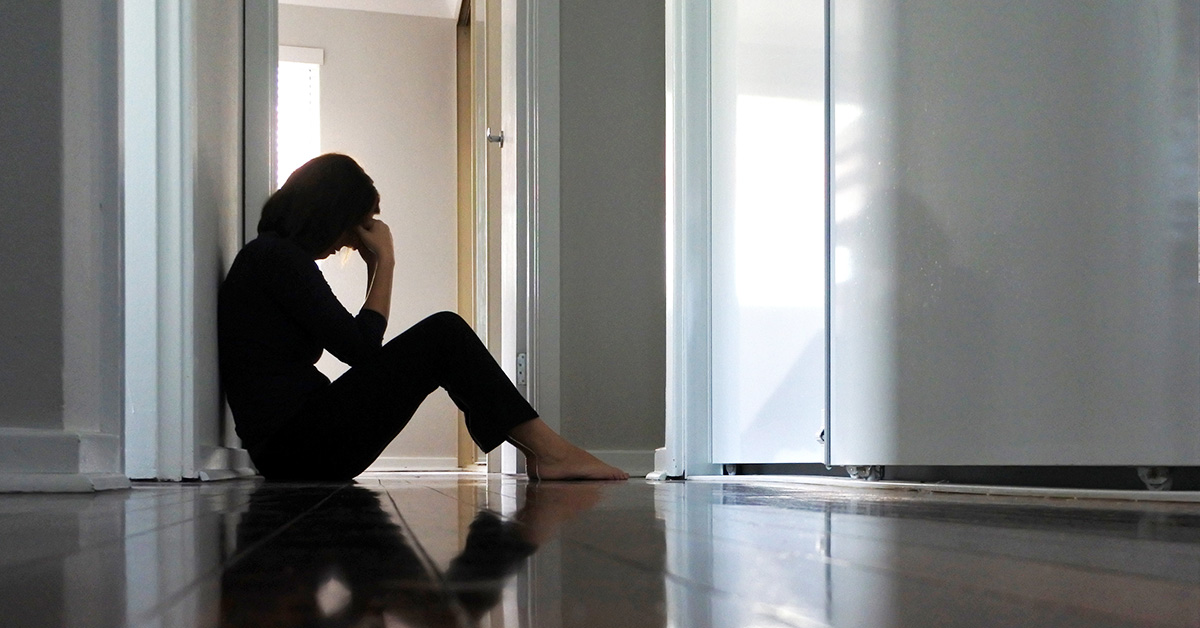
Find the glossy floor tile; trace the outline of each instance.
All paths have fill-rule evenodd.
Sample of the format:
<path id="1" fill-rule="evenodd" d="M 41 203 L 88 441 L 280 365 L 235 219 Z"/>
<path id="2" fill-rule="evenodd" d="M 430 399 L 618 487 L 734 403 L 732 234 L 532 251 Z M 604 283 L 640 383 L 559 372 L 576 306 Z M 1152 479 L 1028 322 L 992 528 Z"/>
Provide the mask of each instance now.
<path id="1" fill-rule="evenodd" d="M 377 475 L 342 484 L 279 484 L 252 480 L 202 484 L 142 484 L 129 491 L 82 495 L 0 495 L 0 626 L 225 626 L 680 627 L 1169 626 L 1200 627 L 1200 505 L 921 494 L 733 479 L 719 481 L 531 484 L 513 477 L 445 473 Z"/>

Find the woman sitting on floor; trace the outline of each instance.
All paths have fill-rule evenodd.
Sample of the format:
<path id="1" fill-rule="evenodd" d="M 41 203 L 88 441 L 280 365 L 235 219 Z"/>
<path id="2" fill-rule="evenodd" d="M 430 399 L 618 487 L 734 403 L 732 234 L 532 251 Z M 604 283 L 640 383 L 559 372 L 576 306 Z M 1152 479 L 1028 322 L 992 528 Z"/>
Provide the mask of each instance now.
<path id="1" fill-rule="evenodd" d="M 267 479 L 344 480 L 362 473 L 405 426 L 428 394 L 442 386 L 465 415 L 467 429 L 480 448 L 488 452 L 506 440 L 525 452 L 531 476 L 542 480 L 571 479 L 622 480 L 629 476 L 566 441 L 546 425 L 515 388 L 470 327 L 458 315 L 447 312 L 432 315 L 383 345 L 382 340 L 389 312 L 395 262 L 390 228 L 378 218 L 380 199 L 373 182 L 355 161 L 345 155 L 325 154 L 301 166 L 265 204 L 256 239 L 241 249 L 220 289 L 218 319 L 221 376 L 239 435 L 257 468 Z M 356 317 L 341 305 L 315 263 L 343 248 L 355 249 L 367 265 L 367 299 Z M 325 349 L 352 368 L 332 383 L 314 365 Z"/>

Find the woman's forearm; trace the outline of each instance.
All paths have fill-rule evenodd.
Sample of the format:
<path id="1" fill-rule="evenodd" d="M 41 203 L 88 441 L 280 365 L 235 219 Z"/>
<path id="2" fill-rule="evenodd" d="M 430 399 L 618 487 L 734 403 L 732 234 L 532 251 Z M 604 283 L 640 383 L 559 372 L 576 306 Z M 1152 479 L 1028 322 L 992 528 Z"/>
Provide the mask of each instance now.
<path id="1" fill-rule="evenodd" d="M 393 240 L 390 229 L 387 224 L 373 217 L 368 217 L 363 224 L 356 226 L 355 231 L 361 244 L 359 251 L 367 265 L 367 293 L 363 308 L 379 312 L 386 320 L 389 316 L 395 260 Z"/>
<path id="2" fill-rule="evenodd" d="M 381 314 L 386 320 L 390 315 L 390 307 L 394 270 L 394 260 L 389 255 L 384 258 L 376 258 L 368 267 L 367 288 L 366 299 L 362 308 L 371 310 Z"/>

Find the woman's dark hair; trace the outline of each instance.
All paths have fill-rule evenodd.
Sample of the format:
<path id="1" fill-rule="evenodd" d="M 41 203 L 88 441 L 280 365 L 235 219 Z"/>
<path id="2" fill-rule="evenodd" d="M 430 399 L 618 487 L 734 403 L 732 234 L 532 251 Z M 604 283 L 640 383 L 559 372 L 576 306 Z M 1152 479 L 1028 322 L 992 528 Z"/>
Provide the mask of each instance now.
<path id="1" fill-rule="evenodd" d="M 283 185 L 265 203 L 258 226 L 258 234 L 272 232 L 298 245 L 308 253 L 315 255 L 330 248 L 341 236 L 368 215 L 378 202 L 378 194 L 372 180 L 354 160 L 346 155 L 330 153 L 314 158 L 295 170 Z"/>

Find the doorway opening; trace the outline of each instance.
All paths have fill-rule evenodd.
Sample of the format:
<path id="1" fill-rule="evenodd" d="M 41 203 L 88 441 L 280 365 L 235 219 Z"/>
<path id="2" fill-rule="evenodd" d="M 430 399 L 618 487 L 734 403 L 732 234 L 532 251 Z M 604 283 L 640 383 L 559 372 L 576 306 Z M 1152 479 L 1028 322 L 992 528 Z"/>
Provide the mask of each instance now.
<path id="1" fill-rule="evenodd" d="M 469 1 L 453 8 L 448 1 L 388 14 L 351 1 L 301 6 L 284 0 L 279 5 L 278 181 L 285 180 L 290 171 L 316 154 L 335 152 L 351 155 L 372 176 L 381 195 L 381 218 L 392 227 L 398 259 L 391 317 L 385 342 L 430 314 L 450 309 L 477 325 L 474 279 L 482 274 L 477 269 L 473 146 L 469 132 L 473 120 L 471 71 L 479 43 L 472 43 Z M 475 467 L 482 455 L 464 431 L 461 414 L 443 390 L 434 391 L 401 433 L 370 470 L 443 470 Z M 318 263 L 335 293 L 352 313 L 362 306 L 366 285 L 365 266 L 357 255 L 345 253 Z M 317 365 L 332 380 L 349 368 L 326 353 Z"/>

